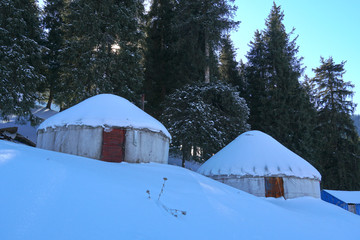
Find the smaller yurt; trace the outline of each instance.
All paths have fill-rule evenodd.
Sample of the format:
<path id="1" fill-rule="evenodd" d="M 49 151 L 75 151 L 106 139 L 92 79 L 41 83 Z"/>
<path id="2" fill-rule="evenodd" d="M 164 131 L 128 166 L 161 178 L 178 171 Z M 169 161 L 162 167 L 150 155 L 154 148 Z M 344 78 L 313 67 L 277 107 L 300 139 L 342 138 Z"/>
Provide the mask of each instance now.
<path id="1" fill-rule="evenodd" d="M 197 172 L 221 182 L 260 197 L 283 197 L 286 199 L 304 196 L 310 196 L 320 198 L 320 185 L 321 175 L 312 165 L 285 147 L 269 135 L 259 131 L 250 131 L 242 134 L 221 150 L 208 160 L 199 168 Z"/>
<path id="2" fill-rule="evenodd" d="M 39 127 L 37 131 L 37 147 L 50 150 L 66 153 L 112 162 L 122 162 L 122 161 L 134 163 L 149 162 L 168 163 L 168 158 L 169 144 L 171 136 L 167 130 L 161 123 L 127 100 L 121 97 L 110 94 L 101 94 L 83 101 L 76 105 L 45 120 Z"/>

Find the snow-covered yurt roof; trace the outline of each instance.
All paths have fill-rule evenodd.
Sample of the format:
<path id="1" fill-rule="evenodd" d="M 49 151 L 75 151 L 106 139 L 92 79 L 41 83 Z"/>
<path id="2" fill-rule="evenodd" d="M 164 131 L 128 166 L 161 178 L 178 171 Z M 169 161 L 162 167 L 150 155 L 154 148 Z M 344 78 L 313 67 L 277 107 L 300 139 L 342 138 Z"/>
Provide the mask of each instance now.
<path id="1" fill-rule="evenodd" d="M 302 178 L 321 179 L 320 173 L 308 162 L 282 145 L 272 137 L 260 131 L 249 131 L 242 134 L 208 160 L 198 169 L 198 173 L 208 176 L 227 175 L 235 175 L 239 177 L 254 176 L 292 176 Z"/>
<path id="2" fill-rule="evenodd" d="M 74 125 L 81 125 L 95 127 L 119 127 L 139 129 L 147 129 L 154 132 L 161 132 L 171 139 L 171 136 L 165 127 L 157 120 L 124 98 L 110 94 L 100 94 L 89 98 L 68 109 L 53 116 L 46 120 L 39 126 L 38 130 L 49 128 L 53 128 Z"/>

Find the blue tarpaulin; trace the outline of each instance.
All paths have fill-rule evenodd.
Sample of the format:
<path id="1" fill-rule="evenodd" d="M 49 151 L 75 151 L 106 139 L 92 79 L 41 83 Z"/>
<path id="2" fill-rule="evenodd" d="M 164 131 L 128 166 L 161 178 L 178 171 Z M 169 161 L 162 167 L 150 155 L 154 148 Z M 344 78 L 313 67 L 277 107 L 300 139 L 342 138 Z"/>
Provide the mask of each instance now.
<path id="1" fill-rule="evenodd" d="M 322 190 L 321 193 L 321 199 L 324 201 L 331 203 L 340 207 L 344 209 L 355 213 L 359 215 L 360 215 L 360 204 L 357 202 L 346 202 L 342 199 L 341 198 L 341 194 L 333 194 L 334 192 L 338 192 L 337 191 L 329 190 Z M 338 191 L 339 192 L 345 192 L 343 191 Z M 359 201 L 360 203 L 360 198 Z"/>

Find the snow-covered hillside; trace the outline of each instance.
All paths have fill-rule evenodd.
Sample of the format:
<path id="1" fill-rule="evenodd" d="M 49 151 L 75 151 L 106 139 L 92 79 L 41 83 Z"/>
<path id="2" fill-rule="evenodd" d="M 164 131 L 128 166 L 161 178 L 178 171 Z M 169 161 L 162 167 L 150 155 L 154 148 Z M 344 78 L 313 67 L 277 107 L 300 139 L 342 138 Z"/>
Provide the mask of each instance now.
<path id="1" fill-rule="evenodd" d="M 314 198 L 301 198 L 292 200 L 259 198 L 225 185 L 186 169 L 174 166 L 151 163 L 145 164 L 111 163 L 33 148 L 0 140 L 0 240 L 25 239 L 88 239 L 269 239 L 359 239 L 358 228 L 360 224 L 360 217 L 335 206 Z"/>

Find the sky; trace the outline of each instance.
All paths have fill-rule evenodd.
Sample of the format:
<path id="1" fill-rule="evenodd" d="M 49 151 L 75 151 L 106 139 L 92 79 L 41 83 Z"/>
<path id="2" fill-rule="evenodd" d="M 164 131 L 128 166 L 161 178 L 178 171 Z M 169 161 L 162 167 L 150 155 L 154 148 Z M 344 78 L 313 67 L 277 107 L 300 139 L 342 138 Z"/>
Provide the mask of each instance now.
<path id="1" fill-rule="evenodd" d="M 275 3 L 280 6 L 284 13 L 284 24 L 288 33 L 295 27 L 294 37 L 298 34 L 297 44 L 299 47 L 299 52 L 298 56 L 304 57 L 303 64 L 306 68 L 305 73 L 310 77 L 314 76 L 312 69 L 320 66 L 320 55 L 326 59 L 332 56 L 336 64 L 346 61 L 345 68 L 346 72 L 343 77 L 344 81 L 350 82 L 355 85 L 353 101 L 359 105 L 356 109 L 356 114 L 360 114 L 360 74 L 357 73 L 360 65 L 360 33 L 359 29 L 360 17 L 360 1 L 356 0 L 304 0 L 300 1 L 282 0 L 276 0 Z M 237 51 L 237 60 L 241 59 L 246 63 L 246 54 L 249 50 L 248 44 L 253 38 L 256 29 L 263 30 L 265 27 L 265 20 L 270 12 L 273 2 L 272 0 L 235 0 L 235 4 L 238 8 L 236 15 L 234 19 L 241 22 L 237 31 L 231 33 L 233 43 Z"/>

